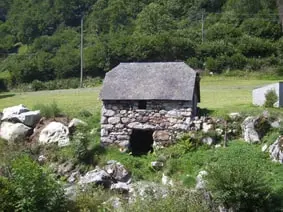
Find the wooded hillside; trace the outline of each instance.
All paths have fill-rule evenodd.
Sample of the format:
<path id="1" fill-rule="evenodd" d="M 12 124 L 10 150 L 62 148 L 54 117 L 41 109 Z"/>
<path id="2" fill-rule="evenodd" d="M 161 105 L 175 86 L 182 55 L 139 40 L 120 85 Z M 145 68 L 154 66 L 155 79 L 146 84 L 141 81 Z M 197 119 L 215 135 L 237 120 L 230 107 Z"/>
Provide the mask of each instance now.
<path id="1" fill-rule="evenodd" d="M 101 76 L 107 71 L 121 62 L 136 61 L 186 61 L 191 67 L 220 73 L 232 70 L 265 71 L 272 70 L 283 74 L 282 64 L 283 46 L 282 30 L 279 18 L 278 6 L 280 1 L 272 0 L 1 0 L 0 5 L 0 72 L 9 73 L 9 82 L 15 84 L 37 80 L 45 81 L 62 78 L 78 77 L 80 73 L 80 28 L 81 18 L 84 17 L 84 66 L 85 74 L 91 76 Z"/>

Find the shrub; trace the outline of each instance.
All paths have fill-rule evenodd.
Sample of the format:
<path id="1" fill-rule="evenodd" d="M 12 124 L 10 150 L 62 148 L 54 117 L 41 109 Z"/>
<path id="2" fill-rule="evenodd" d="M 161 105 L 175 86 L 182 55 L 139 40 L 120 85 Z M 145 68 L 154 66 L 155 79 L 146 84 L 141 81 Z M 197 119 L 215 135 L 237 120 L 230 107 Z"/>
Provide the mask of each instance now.
<path id="1" fill-rule="evenodd" d="M 1 202 L 0 207 L 1 211 L 63 211 L 65 206 L 65 202 L 64 195 L 63 191 L 58 183 L 53 179 L 37 164 L 28 157 L 26 156 L 21 156 L 13 161 L 11 165 L 11 171 L 9 177 L 0 177 L 0 191 L 1 189 L 0 198 Z"/>
<path id="2" fill-rule="evenodd" d="M 275 90 L 270 90 L 266 92 L 265 95 L 265 101 L 264 106 L 267 107 L 273 107 L 274 103 L 276 103 L 278 101 L 278 97 Z"/>
<path id="3" fill-rule="evenodd" d="M 212 193 L 213 198 L 218 204 L 222 204 L 227 208 L 231 208 L 235 211 L 256 211 L 261 210 L 268 206 L 268 204 L 271 199 L 271 190 L 264 178 L 266 176 L 263 164 L 265 164 L 264 155 L 257 152 L 242 145 L 236 148 L 229 148 L 219 154 L 218 157 L 217 163 L 209 165 L 207 178 L 208 182 L 208 188 Z"/>
<path id="4" fill-rule="evenodd" d="M 162 198 L 158 198 L 155 194 L 157 192 L 152 191 L 148 191 L 147 195 L 142 198 L 138 198 L 132 203 L 123 205 L 121 211 L 130 211 L 134 212 L 145 211 L 151 212 L 160 211 L 168 211 L 181 212 L 185 211 L 196 212 L 203 211 L 201 212 L 211 211 L 210 207 L 202 194 L 196 192 L 192 192 L 185 189 L 179 188 L 175 188 L 165 193 Z"/>
<path id="5" fill-rule="evenodd" d="M 34 80 L 31 85 L 31 89 L 34 91 L 45 90 L 47 88 L 44 83 L 38 80 Z"/>
<path id="6" fill-rule="evenodd" d="M 52 102 L 51 104 L 46 105 L 42 104 L 38 104 L 33 107 L 34 110 L 40 110 L 42 116 L 48 118 L 60 116 L 62 115 L 61 109 L 58 106 L 56 102 Z"/>

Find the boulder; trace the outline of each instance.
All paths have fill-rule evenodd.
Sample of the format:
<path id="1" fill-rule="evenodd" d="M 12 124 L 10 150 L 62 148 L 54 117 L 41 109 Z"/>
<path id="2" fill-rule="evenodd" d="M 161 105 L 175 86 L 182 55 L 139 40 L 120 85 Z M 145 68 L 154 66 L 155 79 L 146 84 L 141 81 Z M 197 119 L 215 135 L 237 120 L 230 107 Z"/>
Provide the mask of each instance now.
<path id="1" fill-rule="evenodd" d="M 269 151 L 271 159 L 273 159 L 273 161 L 277 161 L 278 162 L 283 163 L 283 136 L 281 136 L 269 147 Z"/>
<path id="2" fill-rule="evenodd" d="M 210 146 L 214 144 L 214 139 L 213 138 L 209 136 L 206 136 L 202 138 L 201 141 L 202 143 Z"/>
<path id="3" fill-rule="evenodd" d="M 257 119 L 258 118 L 252 117 L 250 116 L 245 119 L 241 125 L 243 136 L 245 141 L 249 143 L 256 143 L 260 142 L 260 139 L 258 134 L 256 130 L 255 129 L 255 123 Z"/>
<path id="4" fill-rule="evenodd" d="M 130 185 L 126 183 L 122 182 L 117 182 L 119 183 L 112 184 L 110 188 L 112 190 L 122 193 L 128 193 L 130 189 Z"/>
<path id="5" fill-rule="evenodd" d="M 10 107 L 3 109 L 3 116 L 1 120 L 4 120 L 12 116 L 13 115 L 18 115 L 25 112 L 29 112 L 30 110 L 23 105 L 21 104 L 16 106 Z"/>
<path id="6" fill-rule="evenodd" d="M 87 184 L 94 183 L 97 185 L 102 185 L 109 188 L 112 183 L 111 178 L 111 177 L 106 171 L 101 169 L 98 166 L 97 168 L 91 171 L 87 172 L 84 176 L 80 177 L 80 179 L 78 183 L 81 185 Z"/>
<path id="7" fill-rule="evenodd" d="M 24 124 L 30 127 L 34 127 L 39 121 L 41 119 L 41 115 L 39 110 L 35 111 L 31 111 L 22 113 L 19 115 L 18 116 L 19 121 Z"/>
<path id="8" fill-rule="evenodd" d="M 196 178 L 196 187 L 194 187 L 198 190 L 205 189 L 206 187 L 206 182 L 204 178 L 204 177 L 208 175 L 207 171 L 200 171 Z"/>
<path id="9" fill-rule="evenodd" d="M 68 127 L 59 122 L 51 122 L 40 132 L 39 139 L 39 143 L 42 144 L 58 143 L 58 146 L 62 147 L 70 144 L 69 133 Z"/>
<path id="10" fill-rule="evenodd" d="M 103 167 L 104 170 L 110 175 L 114 182 L 129 182 L 131 181 L 130 174 L 125 168 L 122 164 L 114 160 L 109 160 L 111 161 L 108 161 L 106 166 Z"/>
<path id="11" fill-rule="evenodd" d="M 68 125 L 69 130 L 71 131 L 75 130 L 76 127 L 81 126 L 87 126 L 87 123 L 79 119 L 75 118 L 71 120 Z"/>
<path id="12" fill-rule="evenodd" d="M 163 185 L 169 186 L 173 186 L 174 185 L 172 179 L 171 179 L 163 173 L 162 176 L 162 177 L 161 181 Z"/>
<path id="13" fill-rule="evenodd" d="M 28 135 L 32 133 L 32 129 L 29 127 L 21 123 L 14 123 L 6 122 L 2 122 L 0 128 L 0 137 L 5 140 L 9 142 L 21 142 L 25 140 Z"/>

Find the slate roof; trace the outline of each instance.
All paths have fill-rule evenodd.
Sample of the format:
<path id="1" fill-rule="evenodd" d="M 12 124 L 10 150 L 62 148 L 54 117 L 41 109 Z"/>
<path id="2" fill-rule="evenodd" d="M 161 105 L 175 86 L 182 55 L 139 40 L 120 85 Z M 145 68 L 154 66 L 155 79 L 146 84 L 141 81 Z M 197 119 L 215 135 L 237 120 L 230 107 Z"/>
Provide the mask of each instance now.
<path id="1" fill-rule="evenodd" d="M 103 100 L 182 100 L 187 101 L 192 100 L 196 78 L 196 71 L 195 71 L 183 62 L 146 62 L 142 63 L 121 63 L 109 72 L 106 75 L 103 84 L 102 90 L 99 97 Z"/>

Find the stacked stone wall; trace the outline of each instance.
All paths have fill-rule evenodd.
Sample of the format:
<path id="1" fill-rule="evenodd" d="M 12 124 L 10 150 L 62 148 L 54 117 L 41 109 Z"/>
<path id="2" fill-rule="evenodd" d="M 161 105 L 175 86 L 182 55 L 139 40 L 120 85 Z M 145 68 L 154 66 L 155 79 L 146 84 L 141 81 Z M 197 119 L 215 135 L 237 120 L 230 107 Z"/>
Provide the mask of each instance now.
<path id="1" fill-rule="evenodd" d="M 101 143 L 104 145 L 117 145 L 124 149 L 129 148 L 130 137 L 134 129 L 145 130 L 153 130 L 153 135 L 154 145 L 159 146 L 165 146 L 170 144 L 175 141 L 177 135 L 190 129 L 192 114 L 192 103 L 189 101 L 147 101 L 147 109 L 138 109 L 138 101 L 104 101 L 101 120 Z"/>

